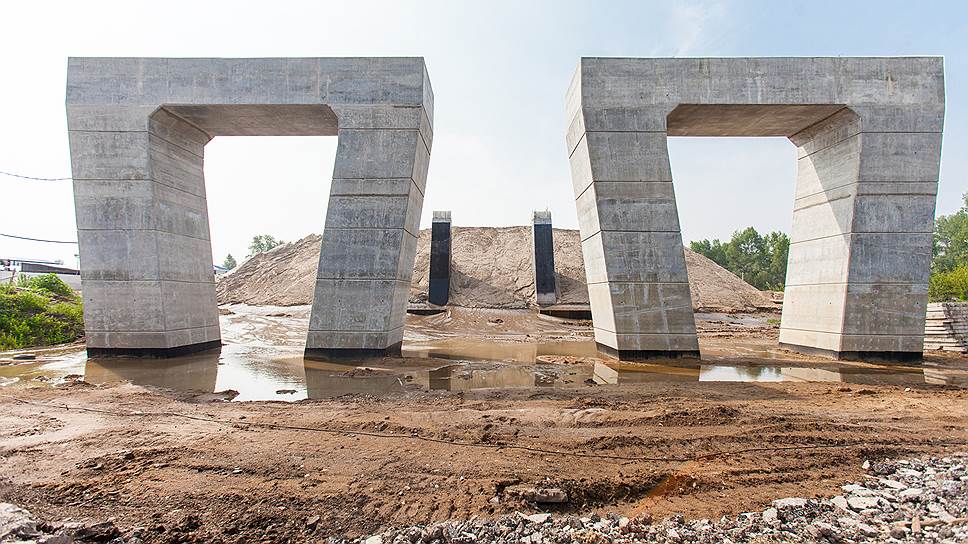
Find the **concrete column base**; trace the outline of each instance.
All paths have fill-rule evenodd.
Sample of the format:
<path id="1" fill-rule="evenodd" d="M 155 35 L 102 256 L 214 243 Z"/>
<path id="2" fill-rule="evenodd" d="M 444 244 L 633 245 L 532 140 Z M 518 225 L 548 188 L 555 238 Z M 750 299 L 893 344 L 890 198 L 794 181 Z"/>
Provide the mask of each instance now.
<path id="1" fill-rule="evenodd" d="M 641 361 L 659 359 L 700 359 L 700 350 L 623 350 L 617 349 L 602 343 L 596 342 L 596 345 L 598 353 L 612 359 L 616 359 L 622 361 Z"/>
<path id="2" fill-rule="evenodd" d="M 211 341 L 166 348 L 111 348 L 89 347 L 86 350 L 88 358 L 132 357 L 151 358 L 170 358 L 182 356 L 205 351 L 209 351 L 220 350 L 222 345 L 220 339 Z"/>
<path id="3" fill-rule="evenodd" d="M 784 349 L 807 355 L 823 357 L 839 360 L 851 361 L 902 363 L 921 363 L 923 359 L 923 352 L 917 351 L 838 351 L 780 342 L 779 346 Z"/>
<path id="4" fill-rule="evenodd" d="M 307 348 L 304 352 L 304 358 L 309 360 L 328 361 L 336 359 L 358 359 L 370 357 L 401 357 L 402 342 L 398 342 L 386 348 Z"/>

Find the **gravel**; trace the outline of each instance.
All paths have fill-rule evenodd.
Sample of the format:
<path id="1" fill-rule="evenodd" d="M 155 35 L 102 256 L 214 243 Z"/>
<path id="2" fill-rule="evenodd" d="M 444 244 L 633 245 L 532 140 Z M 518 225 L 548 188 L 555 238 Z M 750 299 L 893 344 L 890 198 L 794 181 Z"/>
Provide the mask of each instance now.
<path id="1" fill-rule="evenodd" d="M 631 519 L 614 514 L 582 516 L 520 513 L 493 520 L 479 519 L 445 522 L 391 530 L 352 542 L 381 542 L 387 544 L 505 542 L 532 544 L 665 542 L 669 543 L 810 542 L 848 543 L 853 542 L 968 542 L 968 453 L 949 457 L 883 462 L 865 462 L 866 479 L 842 486 L 842 494 L 828 498 L 789 497 L 777 500 L 762 512 L 743 513 L 733 518 L 686 520 L 679 514 L 659 521 L 647 515 Z M 346 542 L 339 539 L 330 539 L 331 544 Z"/>

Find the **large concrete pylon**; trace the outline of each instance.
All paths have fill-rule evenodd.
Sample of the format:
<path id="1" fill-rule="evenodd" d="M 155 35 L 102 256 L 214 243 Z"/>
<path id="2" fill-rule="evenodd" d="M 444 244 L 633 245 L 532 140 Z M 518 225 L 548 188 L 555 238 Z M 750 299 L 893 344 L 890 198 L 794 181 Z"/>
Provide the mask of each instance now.
<path id="1" fill-rule="evenodd" d="M 420 58 L 174 59 L 159 58 L 71 58 L 68 65 L 67 107 L 83 285 L 87 351 L 97 355 L 127 354 L 168 356 L 219 346 L 220 340 L 212 270 L 212 259 L 203 168 L 204 145 L 213 137 L 223 135 L 336 135 L 339 140 L 306 351 L 309 356 L 392 352 L 399 350 L 433 134 L 433 96 L 424 61 Z"/>
<path id="2" fill-rule="evenodd" d="M 624 359 L 699 355 L 667 147 L 667 136 L 787 136 L 798 148 L 797 189 L 780 342 L 796 350 L 857 359 L 919 359 L 921 355 L 944 112 L 943 60 L 933 57 L 885 58 L 582 59 L 567 94 L 568 148 L 596 339 L 602 351 Z"/>

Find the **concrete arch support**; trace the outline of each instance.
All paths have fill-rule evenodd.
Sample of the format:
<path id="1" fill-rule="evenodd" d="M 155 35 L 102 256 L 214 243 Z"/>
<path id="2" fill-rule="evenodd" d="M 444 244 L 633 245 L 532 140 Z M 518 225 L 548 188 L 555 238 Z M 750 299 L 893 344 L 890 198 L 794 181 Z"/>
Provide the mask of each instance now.
<path id="1" fill-rule="evenodd" d="M 416 127 L 409 129 L 376 127 L 363 129 L 341 129 L 318 270 L 306 352 L 307 357 L 399 353 L 414 263 L 430 150 Z"/>
<path id="2" fill-rule="evenodd" d="M 659 131 L 585 131 L 570 157 L 590 302 L 594 320 L 595 337 L 600 350 L 620 358 L 635 358 L 663 356 L 699 356 L 699 351 L 666 143 L 666 133 Z"/>
<path id="3" fill-rule="evenodd" d="M 71 58 L 68 66 L 67 108 L 79 238 L 88 350 L 93 355 L 125 354 L 170 356 L 220 345 L 203 166 L 205 144 L 214 136 L 324 135 L 339 139 L 306 353 L 381 353 L 399 344 L 414 255 L 433 134 L 433 96 L 423 58 L 178 59 L 150 58 Z"/>
<path id="4" fill-rule="evenodd" d="M 582 59 L 567 95 L 568 145 L 596 338 L 602 351 L 621 358 L 698 355 L 698 348 L 666 142 L 669 136 L 786 136 L 798 147 L 796 196 L 780 343 L 796 350 L 860 359 L 918 359 L 921 353 L 944 110 L 943 64 L 939 57 L 888 58 Z"/>

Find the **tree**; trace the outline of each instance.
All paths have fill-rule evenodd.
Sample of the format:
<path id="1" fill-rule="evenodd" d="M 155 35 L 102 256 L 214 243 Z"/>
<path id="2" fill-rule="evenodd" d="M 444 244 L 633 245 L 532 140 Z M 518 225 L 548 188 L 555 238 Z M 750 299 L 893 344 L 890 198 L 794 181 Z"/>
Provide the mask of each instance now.
<path id="1" fill-rule="evenodd" d="M 933 250 L 932 273 L 939 273 L 950 272 L 961 266 L 968 266 L 968 192 L 964 196 L 964 205 L 958 212 L 945 216 L 938 217 L 936 221 L 933 242 Z"/>
<path id="2" fill-rule="evenodd" d="M 707 257 L 740 277 L 746 282 L 759 289 L 782 290 L 785 282 L 787 260 L 790 242 L 788 236 L 781 232 L 772 232 L 763 237 L 752 226 L 742 230 L 734 232 L 729 242 L 723 244 L 719 239 L 695 241 L 690 244 L 693 250 Z"/>
<path id="3" fill-rule="evenodd" d="M 280 240 L 276 240 L 273 236 L 265 234 L 267 235 L 258 235 L 254 236 L 249 246 L 249 256 L 255 255 L 255 254 L 268 251 L 273 248 L 286 243 Z"/>
<path id="4" fill-rule="evenodd" d="M 229 253 L 224 260 L 222 266 L 228 270 L 234 269 L 237 265 L 235 258 Z"/>

